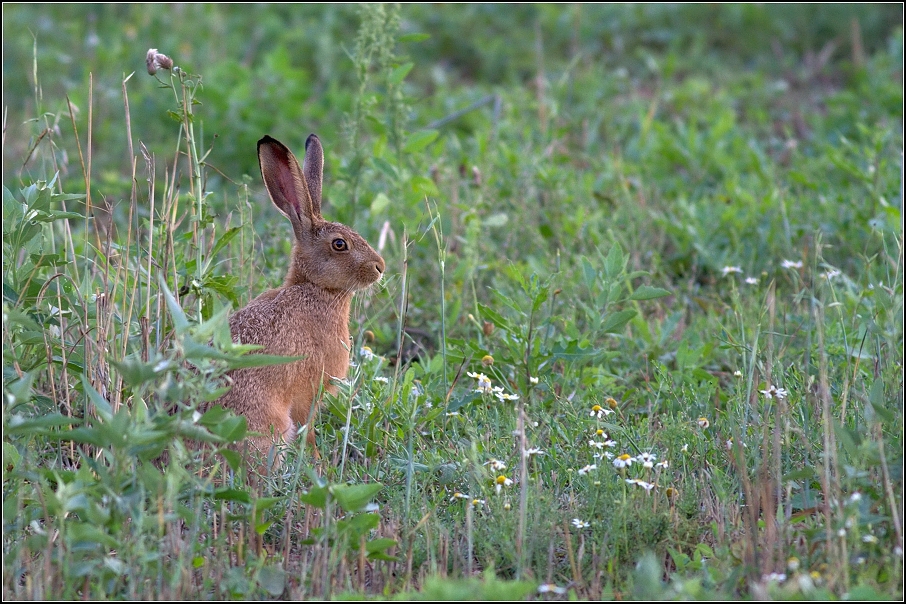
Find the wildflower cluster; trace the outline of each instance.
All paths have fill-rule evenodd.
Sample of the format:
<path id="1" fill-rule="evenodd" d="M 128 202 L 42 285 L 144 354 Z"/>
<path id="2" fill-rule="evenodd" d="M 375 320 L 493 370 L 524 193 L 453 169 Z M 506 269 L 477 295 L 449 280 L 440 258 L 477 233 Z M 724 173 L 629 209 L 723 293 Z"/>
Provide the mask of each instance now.
<path id="1" fill-rule="evenodd" d="M 519 399 L 518 394 L 506 393 L 502 386 L 493 386 L 491 380 L 487 375 L 480 373 L 468 372 L 467 375 L 477 380 L 477 387 L 475 391 L 483 395 L 492 395 L 501 401 L 514 401 Z"/>

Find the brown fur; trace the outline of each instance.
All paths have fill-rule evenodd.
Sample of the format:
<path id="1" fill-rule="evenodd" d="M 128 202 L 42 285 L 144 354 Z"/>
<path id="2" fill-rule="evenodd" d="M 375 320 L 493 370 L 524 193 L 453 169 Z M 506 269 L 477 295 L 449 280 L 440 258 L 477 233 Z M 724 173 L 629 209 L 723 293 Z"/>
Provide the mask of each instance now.
<path id="1" fill-rule="evenodd" d="M 348 327 L 351 299 L 354 292 L 367 287 L 381 278 L 385 267 L 383 259 L 362 237 L 345 225 L 323 221 L 320 211 L 323 157 L 320 141 L 313 133 L 306 142 L 305 164 L 303 169 L 288 148 L 266 135 L 258 144 L 259 162 L 265 185 L 274 204 L 290 220 L 294 234 L 293 252 L 287 276 L 282 286 L 264 292 L 230 317 L 231 334 L 235 342 L 262 345 L 262 354 L 306 357 L 288 364 L 230 371 L 233 387 L 216 402 L 247 418 L 249 430 L 265 435 L 250 438 L 252 446 L 265 456 L 274 442 L 295 440 L 299 425 L 309 426 L 307 441 L 315 448 L 313 421 L 322 391 L 337 392 L 330 378 L 345 378 L 349 366 L 350 338 Z"/>

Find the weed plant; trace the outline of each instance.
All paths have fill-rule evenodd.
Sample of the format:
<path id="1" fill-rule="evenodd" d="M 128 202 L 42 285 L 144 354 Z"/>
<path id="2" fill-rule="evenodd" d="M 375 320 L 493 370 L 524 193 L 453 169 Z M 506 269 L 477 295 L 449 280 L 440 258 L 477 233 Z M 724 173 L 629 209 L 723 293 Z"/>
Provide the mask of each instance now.
<path id="1" fill-rule="evenodd" d="M 23 5 L 3 7 L 3 599 L 170 599 L 385 597 L 465 599 L 903 598 L 903 8 L 896 5 L 395 6 Z M 298 442 L 287 444 L 281 473 L 258 477 L 242 459 L 246 421 L 220 409 L 198 412 L 227 389 L 229 369 L 283 362 L 230 342 L 228 314 L 283 278 L 292 242 L 287 225 L 267 200 L 255 166 L 255 140 L 268 133 L 298 149 L 311 131 L 326 141 L 325 216 L 355 226 L 387 259 L 387 276 L 379 287 L 355 298 L 353 366 L 338 395 L 327 399 L 317 421 L 319 461 Z"/>

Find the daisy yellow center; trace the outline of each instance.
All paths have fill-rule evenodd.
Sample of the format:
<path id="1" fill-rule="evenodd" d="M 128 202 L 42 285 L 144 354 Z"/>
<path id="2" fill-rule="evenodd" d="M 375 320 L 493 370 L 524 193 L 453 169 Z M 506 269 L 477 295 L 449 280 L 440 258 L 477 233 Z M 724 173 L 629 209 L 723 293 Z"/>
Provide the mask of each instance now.
<path id="1" fill-rule="evenodd" d="M 598 412 L 602 410 L 602 407 L 599 405 L 595 405 L 592 407 L 592 411 L 594 412 Z"/>
<path id="2" fill-rule="evenodd" d="M 605 404 L 612 409 L 615 409 L 618 405 L 617 401 L 611 397 L 610 397 L 605 400 Z"/>
<path id="3" fill-rule="evenodd" d="M 632 457 L 628 454 L 624 454 L 620 456 L 619 455 L 618 459 L 625 461 L 631 458 Z"/>
<path id="4" fill-rule="evenodd" d="M 508 478 L 504 475 L 499 475 L 496 479 L 496 483 L 500 485 L 504 485 Z"/>

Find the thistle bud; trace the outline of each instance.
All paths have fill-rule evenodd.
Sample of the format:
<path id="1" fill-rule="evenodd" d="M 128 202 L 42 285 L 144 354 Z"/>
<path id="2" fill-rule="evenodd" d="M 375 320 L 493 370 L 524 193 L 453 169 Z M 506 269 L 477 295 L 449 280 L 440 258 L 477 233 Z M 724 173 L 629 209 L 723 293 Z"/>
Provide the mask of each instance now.
<path id="1" fill-rule="evenodd" d="M 173 67 L 173 60 L 166 55 L 159 53 L 155 47 L 148 50 L 146 58 L 146 64 L 149 75 L 155 75 L 159 69 L 171 70 Z"/>
<path id="2" fill-rule="evenodd" d="M 495 325 L 487 320 L 483 322 L 482 330 L 485 336 L 489 336 L 493 333 L 495 329 Z"/>

